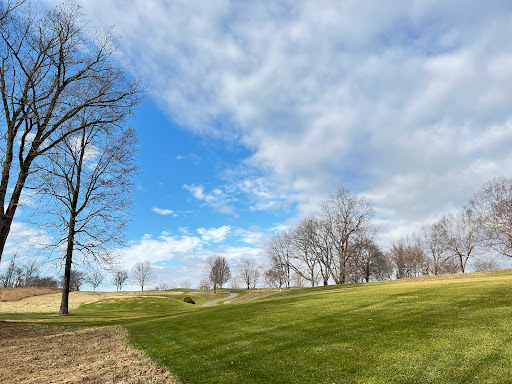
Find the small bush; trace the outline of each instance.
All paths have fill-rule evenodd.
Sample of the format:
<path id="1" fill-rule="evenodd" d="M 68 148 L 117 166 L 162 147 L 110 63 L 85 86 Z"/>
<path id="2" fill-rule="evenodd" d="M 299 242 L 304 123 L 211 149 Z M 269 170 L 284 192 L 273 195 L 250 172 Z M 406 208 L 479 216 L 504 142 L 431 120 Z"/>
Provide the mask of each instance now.
<path id="1" fill-rule="evenodd" d="M 188 303 L 191 304 L 195 304 L 195 301 L 190 297 L 185 297 L 183 301 Z"/>

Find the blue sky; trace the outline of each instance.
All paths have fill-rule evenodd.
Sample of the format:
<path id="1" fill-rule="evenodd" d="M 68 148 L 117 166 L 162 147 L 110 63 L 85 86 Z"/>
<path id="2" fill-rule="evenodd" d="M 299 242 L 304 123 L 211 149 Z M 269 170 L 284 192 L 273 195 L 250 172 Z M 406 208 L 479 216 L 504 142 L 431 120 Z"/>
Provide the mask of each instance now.
<path id="1" fill-rule="evenodd" d="M 148 259 L 158 268 L 159 280 L 178 285 L 185 278 L 197 284 L 205 258 L 214 253 L 226 256 L 234 266 L 241 257 L 263 258 L 262 248 L 265 238 L 281 227 L 295 224 L 297 219 L 318 209 L 320 203 L 341 185 L 374 201 L 382 247 L 460 207 L 487 181 L 496 176 L 509 176 L 512 168 L 512 46 L 512 4 L 508 1 L 326 1 L 163 1 L 89 0 L 80 2 L 93 25 L 102 28 L 114 27 L 123 61 L 149 85 L 146 100 L 132 121 L 139 133 L 139 162 L 142 173 L 138 179 L 133 223 L 127 235 L 130 246 L 121 252 L 123 265 L 129 268 L 137 261 Z M 45 236 L 19 223 L 11 242 L 23 236 Z"/>

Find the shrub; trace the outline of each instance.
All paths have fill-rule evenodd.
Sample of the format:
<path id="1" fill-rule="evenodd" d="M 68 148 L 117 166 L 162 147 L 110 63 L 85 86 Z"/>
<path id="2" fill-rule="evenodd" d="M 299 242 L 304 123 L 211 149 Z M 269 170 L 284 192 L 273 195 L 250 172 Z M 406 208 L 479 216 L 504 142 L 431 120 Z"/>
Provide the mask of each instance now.
<path id="1" fill-rule="evenodd" d="M 188 303 L 191 304 L 195 304 L 195 301 L 190 297 L 185 297 L 183 301 Z"/>

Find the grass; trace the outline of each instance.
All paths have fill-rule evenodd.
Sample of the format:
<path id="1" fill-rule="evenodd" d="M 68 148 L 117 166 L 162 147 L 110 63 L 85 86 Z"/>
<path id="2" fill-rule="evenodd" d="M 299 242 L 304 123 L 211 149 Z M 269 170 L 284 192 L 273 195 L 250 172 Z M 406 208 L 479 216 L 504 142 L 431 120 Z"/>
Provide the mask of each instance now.
<path id="1" fill-rule="evenodd" d="M 59 288 L 33 287 L 35 288 L 0 288 L 0 301 L 6 302 L 9 301 L 18 301 L 29 297 L 48 294 L 55 293 L 62 290 Z"/>
<path id="2" fill-rule="evenodd" d="M 184 382 L 201 383 L 496 383 L 512 383 L 512 288 L 512 272 L 469 278 L 414 280 L 298 289 L 231 305 L 219 304 L 211 308 L 182 303 L 185 294 L 163 297 L 154 296 L 105 301 L 81 306 L 71 317 L 52 317 L 40 314 L 18 315 L 0 315 L 1 318 L 20 319 L 51 324 L 82 325 L 123 325 L 129 330 L 131 341 L 161 364 L 165 365 Z M 215 298 L 193 297 L 198 304 Z"/>

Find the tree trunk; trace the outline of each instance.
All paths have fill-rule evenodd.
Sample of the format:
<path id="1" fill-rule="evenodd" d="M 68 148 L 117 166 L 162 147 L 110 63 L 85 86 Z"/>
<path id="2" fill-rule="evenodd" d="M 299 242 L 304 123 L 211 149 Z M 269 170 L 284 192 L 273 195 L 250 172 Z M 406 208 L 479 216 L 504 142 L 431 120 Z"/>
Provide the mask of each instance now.
<path id="1" fill-rule="evenodd" d="M 74 245 L 74 218 L 72 218 L 71 221 L 68 234 L 67 247 L 66 254 L 65 271 L 63 279 L 63 283 L 61 304 L 59 314 L 69 314 L 68 306 L 69 300 L 70 276 L 71 269 L 72 265 L 72 257 Z"/>
<path id="2" fill-rule="evenodd" d="M 1 261 L 5 246 L 10 230 L 16 209 L 18 205 L 22 190 L 26 181 L 28 175 L 28 171 L 30 166 L 31 160 L 27 160 L 28 165 L 24 164 L 20 171 L 16 185 L 12 193 L 10 201 L 8 206 L 5 212 L 0 212 L 0 261 Z"/>

